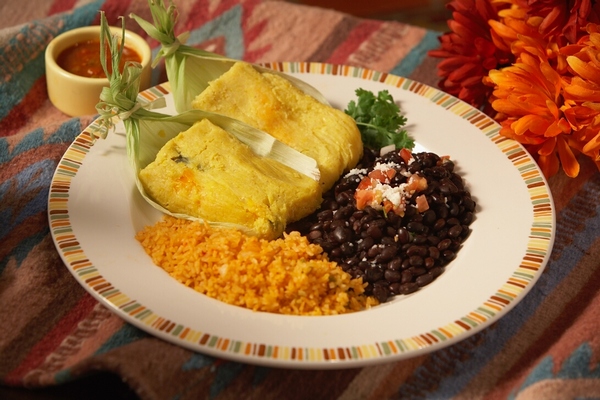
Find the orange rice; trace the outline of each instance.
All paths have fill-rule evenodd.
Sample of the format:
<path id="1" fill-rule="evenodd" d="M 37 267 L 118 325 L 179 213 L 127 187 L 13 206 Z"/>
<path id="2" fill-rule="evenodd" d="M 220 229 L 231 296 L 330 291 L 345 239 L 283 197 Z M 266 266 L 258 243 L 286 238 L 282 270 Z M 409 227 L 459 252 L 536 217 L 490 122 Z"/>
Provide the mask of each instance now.
<path id="1" fill-rule="evenodd" d="M 205 224 L 166 216 L 161 221 L 140 231 L 136 237 L 155 263 L 180 282 L 204 294 L 227 303 L 248 308 L 252 310 L 295 315 L 325 315 L 340 314 L 365 309 L 378 303 L 374 298 L 365 296 L 362 278 L 354 279 L 328 258 L 320 246 L 312 244 L 297 232 L 285 234 L 283 238 L 269 241 L 246 235 L 234 229 L 212 228 Z"/>

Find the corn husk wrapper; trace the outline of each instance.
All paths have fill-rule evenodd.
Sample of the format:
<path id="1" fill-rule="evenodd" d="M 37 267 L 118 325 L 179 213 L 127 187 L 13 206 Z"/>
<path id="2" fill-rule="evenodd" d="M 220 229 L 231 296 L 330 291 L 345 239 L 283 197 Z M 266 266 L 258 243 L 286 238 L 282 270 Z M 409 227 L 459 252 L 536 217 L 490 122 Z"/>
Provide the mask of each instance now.
<path id="1" fill-rule="evenodd" d="M 171 3 L 167 8 L 163 0 L 148 0 L 149 5 L 153 20 L 153 24 L 134 14 L 130 15 L 149 36 L 161 43 L 161 48 L 153 62 L 153 68 L 163 57 L 168 78 L 174 93 L 176 111 L 182 112 L 192 109 L 191 104 L 193 99 L 198 95 L 213 81 L 229 70 L 233 64 L 240 61 L 190 46 L 184 45 L 190 33 L 184 33 L 176 37 L 174 31 L 177 15 L 177 8 Z M 267 72 L 279 75 L 283 77 L 296 87 L 324 104 L 329 104 L 323 95 L 315 88 L 301 80 L 283 73 L 255 64 L 250 64 L 260 72 Z"/>
<path id="2" fill-rule="evenodd" d="M 119 42 L 119 38 L 111 35 L 106 19 L 102 12 L 101 17 L 101 42 L 109 42 L 110 54 L 105 54 L 104 46 L 101 46 L 101 61 L 111 86 L 103 89 L 96 108 L 100 116 L 88 129 L 96 138 L 105 138 L 118 120 L 122 120 L 126 130 L 127 154 L 133 168 L 136 185 L 143 198 L 157 210 L 175 217 L 194 220 L 200 219 L 188 215 L 173 213 L 154 201 L 146 192 L 139 178 L 139 172 L 154 160 L 158 152 L 167 142 L 199 121 L 206 118 L 250 147 L 256 155 L 275 160 L 317 181 L 321 178 L 316 161 L 281 142 L 265 132 L 232 118 L 219 114 L 197 110 L 192 110 L 174 115 L 163 114 L 152 110 L 166 105 L 165 99 L 161 97 L 153 102 L 149 102 L 139 95 L 140 76 L 142 67 L 139 63 L 127 62 L 122 73 L 116 67 L 111 73 L 106 66 L 106 58 L 110 57 L 113 65 L 119 65 L 123 46 Z M 208 221 L 209 225 L 239 229 L 251 233 L 248 228 L 237 224 Z"/>

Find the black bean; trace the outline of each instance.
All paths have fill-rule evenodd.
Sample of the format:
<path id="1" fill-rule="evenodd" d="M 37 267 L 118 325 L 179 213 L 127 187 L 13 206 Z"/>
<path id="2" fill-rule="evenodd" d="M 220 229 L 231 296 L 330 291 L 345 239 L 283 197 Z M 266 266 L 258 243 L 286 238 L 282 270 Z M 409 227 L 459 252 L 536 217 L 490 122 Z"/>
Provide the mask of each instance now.
<path id="1" fill-rule="evenodd" d="M 431 257 L 428 257 L 424 259 L 424 266 L 428 269 L 430 269 L 434 267 L 435 265 L 435 259 Z"/>
<path id="2" fill-rule="evenodd" d="M 321 238 L 323 235 L 321 231 L 317 230 L 313 230 L 308 233 L 307 238 L 310 239 L 308 240 L 313 242 L 317 239 Z"/>
<path id="3" fill-rule="evenodd" d="M 453 225 L 448 231 L 448 235 L 452 238 L 456 238 L 460 236 L 462 232 L 462 226 L 460 225 Z"/>
<path id="4" fill-rule="evenodd" d="M 472 212 L 475 210 L 475 203 L 471 198 L 470 196 L 463 198 L 463 205 L 464 205 L 466 210 Z"/>
<path id="5" fill-rule="evenodd" d="M 340 245 L 340 249 L 343 255 L 348 256 L 353 255 L 355 252 L 355 247 L 352 242 L 345 242 Z"/>
<path id="6" fill-rule="evenodd" d="M 456 253 L 454 251 L 450 250 L 445 250 L 442 252 L 442 256 L 445 260 L 449 261 L 455 258 L 456 257 Z"/>
<path id="7" fill-rule="evenodd" d="M 440 218 L 438 219 L 437 219 L 433 226 L 433 231 L 436 232 L 442 229 L 446 225 L 446 221 L 444 218 Z"/>
<path id="8" fill-rule="evenodd" d="M 331 220 L 333 216 L 333 211 L 329 210 L 325 210 L 323 211 L 318 213 L 317 216 L 318 220 L 320 221 Z"/>
<path id="9" fill-rule="evenodd" d="M 381 244 L 386 246 L 395 245 L 396 243 L 396 241 L 394 237 L 387 236 L 383 236 L 380 241 Z"/>
<path id="10" fill-rule="evenodd" d="M 434 280 L 433 274 L 429 273 L 427 273 L 417 277 L 415 281 L 418 285 L 420 287 L 422 287 L 430 283 Z"/>
<path id="11" fill-rule="evenodd" d="M 382 249 L 382 251 L 375 257 L 375 262 L 379 263 L 383 263 L 388 262 L 394 258 L 397 252 L 397 248 L 393 246 L 387 246 Z"/>
<path id="12" fill-rule="evenodd" d="M 445 194 L 445 195 L 457 193 L 459 189 L 458 189 L 453 181 L 447 178 L 445 178 L 440 181 L 440 189 L 441 193 Z"/>
<path id="13" fill-rule="evenodd" d="M 370 224 L 367 229 L 366 231 L 369 236 L 375 239 L 380 239 L 383 235 L 383 233 L 378 225 L 374 224 Z"/>
<path id="14" fill-rule="evenodd" d="M 397 230 L 397 232 L 398 242 L 402 244 L 406 244 L 410 242 L 410 234 L 406 228 L 403 227 Z"/>
<path id="15" fill-rule="evenodd" d="M 419 256 L 423 257 L 427 254 L 427 250 L 426 248 L 422 246 L 412 245 L 406 250 L 406 254 L 409 256 Z"/>
<path id="16" fill-rule="evenodd" d="M 388 267 L 388 269 L 398 271 L 396 270 L 400 270 L 402 265 L 402 259 L 397 257 L 395 258 L 389 262 Z"/>
<path id="17" fill-rule="evenodd" d="M 415 235 L 413 238 L 412 243 L 416 244 L 417 245 L 422 245 L 426 243 L 427 243 L 428 240 L 426 235 Z"/>
<path id="18" fill-rule="evenodd" d="M 375 242 L 373 238 L 371 237 L 366 237 L 359 242 L 357 248 L 360 251 L 367 250 L 373 246 Z"/>
<path id="19" fill-rule="evenodd" d="M 460 223 L 460 221 L 455 217 L 451 217 L 453 218 L 449 218 L 446 220 L 446 224 L 451 225 L 459 225 Z"/>
<path id="20" fill-rule="evenodd" d="M 352 193 L 351 193 L 347 191 L 344 191 L 336 195 L 335 199 L 337 203 L 341 205 L 345 205 L 348 204 L 353 197 Z"/>
<path id="21" fill-rule="evenodd" d="M 334 248 L 328 252 L 331 258 L 332 257 L 334 259 L 339 259 L 342 255 L 343 254 L 341 248 L 337 247 L 335 248 Z"/>
<path id="22" fill-rule="evenodd" d="M 408 282 L 410 283 L 405 283 L 400 285 L 399 288 L 399 293 L 402 294 L 409 294 L 414 292 L 418 290 L 419 289 L 419 285 L 418 284 L 413 282 Z"/>
<path id="23" fill-rule="evenodd" d="M 348 241 L 352 238 L 352 234 L 350 230 L 344 227 L 340 226 L 338 226 L 333 230 L 332 235 L 333 240 L 339 243 L 343 243 Z"/>
<path id="24" fill-rule="evenodd" d="M 365 277 L 368 282 L 375 282 L 383 278 L 384 273 L 380 268 L 374 267 L 369 267 L 365 272 Z"/>
<path id="25" fill-rule="evenodd" d="M 420 267 L 413 267 L 415 266 L 411 267 L 407 270 L 414 276 L 419 276 L 424 274 L 428 271 L 424 268 Z"/>
<path id="26" fill-rule="evenodd" d="M 436 214 L 438 217 L 439 218 L 444 220 L 448 218 L 449 212 L 448 206 L 444 204 L 444 205 L 441 206 L 436 208 Z"/>
<path id="27" fill-rule="evenodd" d="M 329 225 L 329 230 L 334 230 L 339 227 L 343 227 L 342 228 L 346 227 L 346 221 L 338 219 L 335 219 L 335 216 L 334 218 Z"/>
<path id="28" fill-rule="evenodd" d="M 459 205 L 457 203 L 453 202 L 454 203 L 450 203 L 449 208 L 449 214 L 454 217 L 458 215 L 460 211 Z"/>
<path id="29" fill-rule="evenodd" d="M 402 276 L 400 272 L 399 271 L 387 269 L 386 271 L 385 269 L 384 276 L 385 280 L 391 283 L 400 281 Z"/>
<path id="30" fill-rule="evenodd" d="M 430 258 L 434 259 L 434 260 L 439 258 L 440 256 L 440 250 L 437 248 L 439 247 L 431 246 L 428 249 L 428 253 Z"/>
<path id="31" fill-rule="evenodd" d="M 436 245 L 442 240 L 438 237 L 433 235 L 431 235 L 427 237 L 427 239 L 428 243 L 434 246 L 438 246 Z"/>
<path id="32" fill-rule="evenodd" d="M 375 285 L 373 288 L 373 297 L 375 297 L 380 303 L 386 302 L 389 296 L 389 290 L 387 286 L 379 285 Z"/>
<path id="33" fill-rule="evenodd" d="M 323 223 L 315 223 L 317 224 L 312 224 L 309 229 L 311 231 L 318 230 L 322 230 L 323 228 Z"/>
<path id="34" fill-rule="evenodd" d="M 367 250 L 367 256 L 372 259 L 373 258 L 374 258 L 381 253 L 382 249 L 383 248 L 379 245 L 375 245 L 373 246 Z"/>
<path id="35" fill-rule="evenodd" d="M 435 211 L 434 211 L 430 209 L 426 211 L 425 212 L 423 216 L 423 220 L 422 222 L 426 225 L 430 226 L 434 224 L 436 221 L 436 216 Z"/>
<path id="36" fill-rule="evenodd" d="M 469 225 L 472 223 L 473 219 L 473 214 L 471 211 L 467 211 L 462 215 L 460 220 L 461 224 L 465 225 Z"/>
<path id="37" fill-rule="evenodd" d="M 440 251 L 443 251 L 449 248 L 452 242 L 450 239 L 445 239 L 441 241 L 440 241 L 437 247 Z"/>

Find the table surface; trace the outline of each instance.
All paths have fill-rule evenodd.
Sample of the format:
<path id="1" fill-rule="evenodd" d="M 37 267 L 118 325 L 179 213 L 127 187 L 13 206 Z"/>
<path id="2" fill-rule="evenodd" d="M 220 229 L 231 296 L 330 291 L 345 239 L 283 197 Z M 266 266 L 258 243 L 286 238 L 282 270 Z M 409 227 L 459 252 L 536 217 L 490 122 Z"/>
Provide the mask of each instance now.
<path id="1" fill-rule="evenodd" d="M 496 323 L 461 342 L 429 354 L 368 367 L 337 370 L 298 370 L 261 367 L 207 357 L 163 341 L 135 328 L 95 301 L 76 281 L 60 259 L 51 238 L 46 214 L 49 185 L 58 162 L 72 141 L 95 116 L 70 118 L 55 109 L 47 98 L 43 59 L 44 49 L 53 37 L 75 27 L 98 24 L 98 10 L 105 10 L 110 24 L 132 12 L 150 19 L 146 0 L 83 0 L 76 2 L 33 0 L 25 2 L 3 2 L 0 11 L 0 257 L 0 398 L 94 398 L 98 397 L 155 399 L 170 398 L 350 399 L 423 398 L 600 398 L 600 284 L 600 175 L 593 164 L 582 159 L 582 170 L 577 179 L 558 174 L 549 180 L 556 211 L 556 237 L 553 251 L 542 277 L 522 302 Z M 190 30 L 197 46 L 251 62 L 310 61 L 352 65 L 400 75 L 436 87 L 436 60 L 426 54 L 437 46 L 439 33 L 399 22 L 363 19 L 323 8 L 276 1 L 244 0 L 177 0 L 181 30 Z M 167 79 L 161 66 L 152 73 L 155 85 Z M 127 27 L 147 37 L 130 19 Z M 148 40 L 156 51 L 158 43 Z"/>

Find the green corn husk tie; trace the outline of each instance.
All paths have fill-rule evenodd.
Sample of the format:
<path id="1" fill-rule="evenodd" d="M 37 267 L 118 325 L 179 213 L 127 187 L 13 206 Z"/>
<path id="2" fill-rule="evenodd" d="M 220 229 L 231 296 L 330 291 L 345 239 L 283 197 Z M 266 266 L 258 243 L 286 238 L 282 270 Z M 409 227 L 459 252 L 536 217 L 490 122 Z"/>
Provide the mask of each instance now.
<path id="1" fill-rule="evenodd" d="M 149 5 L 154 25 L 134 14 L 129 14 L 149 36 L 161 43 L 162 47 L 153 61 L 153 68 L 163 57 L 165 61 L 165 66 L 168 78 L 175 96 L 175 107 L 178 112 L 183 112 L 191 109 L 192 100 L 198 95 L 213 81 L 229 70 L 232 65 L 240 61 L 193 47 L 184 44 L 189 36 L 189 31 L 175 37 L 174 29 L 177 18 L 177 8 L 172 4 L 167 8 L 163 0 L 148 0 Z M 288 80 L 292 85 L 324 104 L 329 104 L 323 95 L 315 88 L 303 81 L 283 73 L 255 64 L 251 65 L 259 72 L 267 72 L 281 76 Z"/>
<path id="2" fill-rule="evenodd" d="M 116 68 L 109 72 L 105 61 L 109 55 L 113 65 L 119 65 L 123 46 L 119 42 L 119 38 L 111 35 L 104 13 L 101 11 L 101 43 L 107 43 L 111 53 L 106 55 L 105 46 L 101 46 L 101 61 L 108 78 L 110 86 L 103 89 L 96 108 L 101 116 L 87 129 L 95 138 L 104 138 L 113 129 L 116 121 L 122 120 L 126 130 L 127 154 L 133 168 L 137 188 L 146 201 L 161 212 L 180 218 L 199 220 L 199 218 L 171 212 L 153 200 L 146 192 L 139 178 L 139 172 L 154 160 L 160 149 L 170 140 L 202 119 L 207 119 L 250 147 L 256 155 L 275 160 L 317 181 L 320 179 L 320 173 L 315 160 L 306 156 L 264 132 L 235 119 L 218 114 L 199 110 L 191 110 L 175 115 L 162 114 L 151 110 L 166 106 L 165 99 L 161 97 L 153 102 L 149 102 L 139 95 L 141 64 L 134 62 L 127 62 L 122 73 Z M 249 232 L 248 228 L 237 224 L 206 221 L 209 225 L 234 228 Z M 123 22 L 123 39 L 125 27 Z"/>

